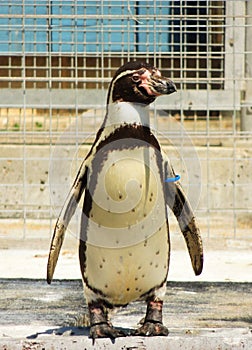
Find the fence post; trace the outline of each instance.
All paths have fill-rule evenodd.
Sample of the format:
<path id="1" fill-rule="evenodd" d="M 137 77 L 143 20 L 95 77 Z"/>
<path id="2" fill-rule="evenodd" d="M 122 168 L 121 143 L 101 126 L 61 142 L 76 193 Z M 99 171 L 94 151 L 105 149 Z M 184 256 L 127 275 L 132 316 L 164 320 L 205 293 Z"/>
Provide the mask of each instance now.
<path id="1" fill-rule="evenodd" d="M 252 35 L 252 1 L 246 1 L 246 15 L 245 38 L 245 76 L 246 82 L 245 87 L 246 85 L 243 102 L 243 106 L 241 112 L 241 131 L 252 131 L 252 39 L 251 41 Z"/>

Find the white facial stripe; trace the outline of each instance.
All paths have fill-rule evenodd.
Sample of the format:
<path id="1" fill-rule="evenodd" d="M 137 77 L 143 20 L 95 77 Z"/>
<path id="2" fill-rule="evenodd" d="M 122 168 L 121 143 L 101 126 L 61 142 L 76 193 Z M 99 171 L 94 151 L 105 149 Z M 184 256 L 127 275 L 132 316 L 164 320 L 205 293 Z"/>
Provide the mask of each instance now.
<path id="1" fill-rule="evenodd" d="M 139 69 L 137 70 L 128 70 L 121 73 L 114 79 L 114 83 L 119 79 L 127 75 L 132 74 L 133 74 L 139 71 Z"/>
<path id="2" fill-rule="evenodd" d="M 146 69 L 144 67 L 136 70 L 127 70 L 122 72 L 113 80 L 112 80 L 108 94 L 109 94 L 108 97 L 109 95 L 108 99 L 109 103 L 110 103 L 114 102 L 112 100 L 112 96 L 111 92 L 113 91 L 114 85 L 118 79 L 119 80 L 121 78 L 130 74 L 133 74 L 138 72 L 142 69 Z"/>

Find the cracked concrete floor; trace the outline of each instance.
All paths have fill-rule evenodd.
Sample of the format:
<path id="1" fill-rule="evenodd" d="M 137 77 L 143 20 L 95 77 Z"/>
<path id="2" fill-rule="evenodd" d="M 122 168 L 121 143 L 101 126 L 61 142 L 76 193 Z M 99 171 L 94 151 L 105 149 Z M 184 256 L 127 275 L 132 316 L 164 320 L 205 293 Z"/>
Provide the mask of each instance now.
<path id="1" fill-rule="evenodd" d="M 252 349 L 252 283 L 241 283 L 225 282 L 221 283 L 207 282 L 168 282 L 164 308 L 164 322 L 168 327 L 171 334 L 167 337 L 146 338 L 129 336 L 125 338 L 117 338 L 113 345 L 109 339 L 97 340 L 94 347 L 88 336 L 88 329 L 85 316 L 87 312 L 82 290 L 82 284 L 80 280 L 56 280 L 49 287 L 44 280 L 22 279 L 0 279 L 0 350 L 15 349 L 27 350 L 32 349 L 111 349 L 194 349 Z M 117 327 L 121 327 L 129 331 L 135 328 L 145 313 L 145 302 L 134 302 L 126 308 L 118 310 L 116 314 L 112 315 L 112 322 Z"/>
<path id="2" fill-rule="evenodd" d="M 169 337 L 157 337 L 147 338 L 130 336 L 125 338 L 117 338 L 113 344 L 109 339 L 97 340 L 94 347 L 88 336 L 88 327 L 81 326 L 86 319 L 83 315 L 87 314 L 80 278 L 76 239 L 70 236 L 66 237 L 55 273 L 55 279 L 49 287 L 45 280 L 49 241 L 45 228 L 38 230 L 35 225 L 30 239 L 18 240 L 16 236 L 18 229 L 12 232 L 12 237 L 0 239 L 0 350 L 16 350 L 97 349 L 130 350 L 134 349 L 161 350 L 225 350 L 252 349 L 252 283 L 251 240 L 248 234 L 246 240 L 226 240 L 218 238 L 205 241 L 205 264 L 202 276 L 195 277 L 183 242 L 176 238 L 172 245 L 171 263 L 168 280 L 178 282 L 168 282 L 164 311 L 164 322 L 170 330 Z M 135 328 L 145 313 L 145 303 L 136 302 L 112 315 L 112 321 L 116 327 L 122 327 L 129 331 Z"/>

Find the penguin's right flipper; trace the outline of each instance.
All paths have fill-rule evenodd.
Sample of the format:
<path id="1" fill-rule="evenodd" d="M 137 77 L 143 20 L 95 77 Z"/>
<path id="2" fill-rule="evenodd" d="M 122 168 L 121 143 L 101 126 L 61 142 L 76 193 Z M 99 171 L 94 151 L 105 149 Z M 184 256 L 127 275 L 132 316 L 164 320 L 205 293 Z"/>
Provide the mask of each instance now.
<path id="1" fill-rule="evenodd" d="M 201 274 L 203 267 L 203 249 L 202 240 L 199 228 L 197 223 L 192 209 L 188 199 L 182 188 L 179 181 L 174 182 L 166 182 L 165 187 L 166 202 L 170 208 L 173 212 L 177 220 L 187 245 L 193 268 L 196 276 L 197 275 Z M 164 170 L 165 180 L 170 178 L 174 178 L 176 177 L 173 169 L 168 160 L 165 162 L 165 166 Z"/>
<path id="2" fill-rule="evenodd" d="M 56 223 L 53 235 L 51 242 L 48 260 L 47 269 L 47 283 L 50 284 L 52 280 L 54 272 L 65 235 L 65 232 L 71 219 L 74 214 L 82 195 L 87 183 L 88 168 L 86 165 L 85 159 L 80 168 L 70 191 L 66 199 L 62 209 Z"/>

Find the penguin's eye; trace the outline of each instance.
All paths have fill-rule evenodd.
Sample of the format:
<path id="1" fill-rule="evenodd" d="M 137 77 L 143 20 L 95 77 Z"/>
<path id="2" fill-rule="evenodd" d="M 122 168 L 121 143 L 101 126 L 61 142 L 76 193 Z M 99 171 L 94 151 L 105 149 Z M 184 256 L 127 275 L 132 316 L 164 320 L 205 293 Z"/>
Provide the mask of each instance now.
<path id="1" fill-rule="evenodd" d="M 131 78 L 133 82 L 137 82 L 136 83 L 140 81 L 141 80 L 139 74 L 133 74 Z"/>

